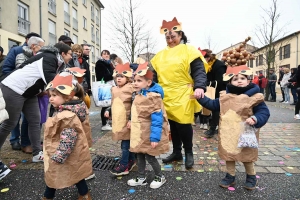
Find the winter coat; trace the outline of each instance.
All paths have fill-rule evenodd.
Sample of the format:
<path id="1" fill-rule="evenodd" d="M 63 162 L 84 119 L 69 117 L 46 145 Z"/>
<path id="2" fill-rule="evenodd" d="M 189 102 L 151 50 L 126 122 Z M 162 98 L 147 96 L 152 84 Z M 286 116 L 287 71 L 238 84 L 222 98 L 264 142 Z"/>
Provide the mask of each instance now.
<path id="1" fill-rule="evenodd" d="M 2 68 L 6 57 L 4 54 L 1 59 L 1 56 L 0 59 L 0 78 L 2 75 Z"/>
<path id="2" fill-rule="evenodd" d="M 291 78 L 288 80 L 291 84 L 292 82 L 292 84 L 291 88 L 295 88 L 300 87 L 300 72 L 299 73 L 297 68 L 291 68 L 293 69 L 293 73 L 291 73 Z M 300 66 L 300 64 L 298 68 L 299 68 L 300 71 Z M 298 81 L 297 78 L 297 74 L 298 76 Z"/>
<path id="3" fill-rule="evenodd" d="M 226 72 L 227 67 L 226 66 L 222 61 L 216 59 L 213 63 L 210 70 L 207 73 L 207 86 L 209 86 L 211 84 L 212 87 L 215 87 L 216 82 L 217 83 L 216 94 L 215 92 L 215 97 L 218 98 L 219 96 L 220 91 L 225 90 L 226 90 L 226 87 L 227 81 L 223 81 L 223 74 L 227 73 Z"/>
<path id="4" fill-rule="evenodd" d="M 16 58 L 15 67 L 17 68 L 24 62 L 34 55 L 31 49 L 27 46 L 23 46 L 22 51 L 23 49 L 23 52 L 17 55 Z"/>
<path id="5" fill-rule="evenodd" d="M 239 87 L 233 87 L 233 89 L 229 89 L 230 85 L 227 86 L 227 94 L 225 91 L 220 93 L 220 98 L 213 100 L 206 97 L 202 98 L 198 100 L 202 106 L 207 108 L 213 111 L 220 111 L 219 133 L 218 135 L 219 139 L 218 152 L 220 158 L 226 161 L 230 161 L 253 162 L 257 160 L 258 154 L 258 149 L 252 148 L 238 148 L 237 146 L 240 134 L 240 130 L 241 128 L 240 123 L 245 121 L 246 119 L 250 117 L 256 121 L 255 128 L 260 128 L 265 125 L 268 120 L 270 113 L 268 108 L 264 102 L 263 94 L 259 93 L 259 87 L 256 85 L 251 83 L 246 88 L 240 88 L 246 90 L 238 93 L 235 89 Z M 259 129 L 256 133 L 257 142 L 259 140 Z"/>
<path id="6" fill-rule="evenodd" d="M 289 82 L 288 81 L 291 77 L 291 73 L 289 72 L 290 73 L 285 73 L 283 76 L 282 81 L 281 79 L 280 85 L 282 88 L 286 88 L 287 87 Z"/>
<path id="7" fill-rule="evenodd" d="M 148 154 L 153 156 L 157 156 L 161 154 L 165 153 L 169 151 L 168 126 L 168 121 L 165 109 L 163 103 L 164 94 L 163 90 L 161 86 L 153 82 L 149 90 L 141 90 L 141 92 L 135 95 L 132 105 L 131 112 L 131 121 L 130 144 L 130 151 L 136 153 L 141 153 Z M 158 145 L 153 149 L 150 142 L 158 142 Z"/>
<path id="8" fill-rule="evenodd" d="M 194 95 L 194 89 L 201 88 L 206 92 L 206 84 L 207 80 L 203 62 L 200 58 L 201 52 L 192 46 L 185 44 L 180 44 L 172 48 L 167 47 L 163 50 L 159 52 L 152 58 L 151 63 L 155 71 L 153 80 L 158 82 L 163 88 L 165 96 L 163 101 L 169 119 L 184 124 L 191 124 L 194 120 L 194 113 L 200 112 L 201 108 L 200 104 L 195 99 L 190 97 Z"/>
<path id="9" fill-rule="evenodd" d="M 26 98 L 30 98 L 38 94 L 44 90 L 45 85 L 52 81 L 56 75 L 59 64 L 58 63 L 58 49 L 52 46 L 45 46 L 39 51 L 42 52 L 30 58 L 21 64 L 18 69 L 9 74 L 2 82 L 3 85 L 5 85 L 20 95 L 24 96 Z"/>
<path id="10" fill-rule="evenodd" d="M 113 76 L 112 78 L 114 68 L 110 62 L 103 59 L 99 59 L 96 63 L 95 70 L 96 79 L 97 81 L 101 81 L 102 79 L 106 82 L 113 80 Z"/>
<path id="11" fill-rule="evenodd" d="M 5 108 L 6 104 L 5 103 L 5 99 L 4 101 L 3 95 L 1 89 L 0 90 L 0 124 L 5 120 L 9 118 L 8 114 Z"/>
<path id="12" fill-rule="evenodd" d="M 11 72 L 16 68 L 16 63 L 15 65 L 16 60 L 16 56 L 21 53 L 23 52 L 23 48 L 24 46 L 28 46 L 27 43 L 25 43 L 21 46 L 19 46 L 11 48 L 7 55 L 6 59 L 5 60 L 2 68 L 2 72 L 3 74 L 7 74 Z"/>
<path id="13" fill-rule="evenodd" d="M 57 111 L 53 117 L 49 117 L 45 125 L 43 149 L 44 155 L 44 174 L 46 185 L 51 188 L 60 189 L 72 186 L 92 174 L 92 162 L 84 126 L 90 123 L 84 124 L 88 115 L 86 105 L 80 101 L 72 101 L 67 104 L 64 104 L 58 107 Z"/>
<path id="14" fill-rule="evenodd" d="M 112 119 L 112 139 L 116 141 L 119 140 L 129 140 L 130 138 L 130 129 L 127 128 L 127 125 L 129 118 L 131 108 L 133 88 L 131 83 L 127 83 L 127 84 L 120 88 L 116 86 L 111 88 L 112 94 L 112 103 L 111 107 L 112 115 L 111 113 Z"/>

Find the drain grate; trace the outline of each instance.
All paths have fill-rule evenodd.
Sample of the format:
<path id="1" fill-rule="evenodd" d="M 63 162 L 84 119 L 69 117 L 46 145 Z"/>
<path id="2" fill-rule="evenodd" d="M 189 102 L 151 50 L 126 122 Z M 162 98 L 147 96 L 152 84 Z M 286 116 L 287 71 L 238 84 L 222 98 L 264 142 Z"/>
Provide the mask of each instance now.
<path id="1" fill-rule="evenodd" d="M 119 159 L 115 157 L 109 157 L 101 155 L 97 155 L 93 158 L 92 162 L 92 166 L 94 170 L 110 170 L 114 168 L 118 163 Z"/>

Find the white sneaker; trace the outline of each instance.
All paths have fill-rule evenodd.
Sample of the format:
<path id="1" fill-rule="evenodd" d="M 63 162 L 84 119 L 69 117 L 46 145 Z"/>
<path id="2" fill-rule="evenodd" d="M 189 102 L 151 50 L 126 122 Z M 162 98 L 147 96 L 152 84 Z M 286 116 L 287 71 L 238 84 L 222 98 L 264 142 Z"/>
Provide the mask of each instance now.
<path id="1" fill-rule="evenodd" d="M 204 125 L 205 124 L 200 124 L 200 129 L 203 129 Z"/>
<path id="2" fill-rule="evenodd" d="M 203 129 L 207 130 L 208 129 L 208 125 L 206 124 L 204 124 Z"/>
<path id="3" fill-rule="evenodd" d="M 112 127 L 108 124 L 104 125 L 106 126 L 102 126 L 101 130 L 112 130 Z"/>
<path id="4" fill-rule="evenodd" d="M 289 101 L 284 101 L 286 102 L 282 102 L 288 104 L 289 104 Z"/>
<path id="5" fill-rule="evenodd" d="M 300 115 L 298 114 L 297 113 L 294 117 L 294 119 L 300 119 Z"/>
<path id="6" fill-rule="evenodd" d="M 0 180 L 1 180 L 11 172 L 11 170 L 5 165 L 1 162 L 0 163 Z"/>
<path id="7" fill-rule="evenodd" d="M 146 179 L 147 178 L 142 178 L 136 177 L 138 178 L 128 180 L 127 183 L 129 186 L 142 186 L 147 184 Z"/>
<path id="8" fill-rule="evenodd" d="M 44 160 L 43 151 L 40 151 L 39 154 L 38 154 L 34 156 L 33 155 L 32 162 L 44 162 Z"/>
<path id="9" fill-rule="evenodd" d="M 85 178 L 85 180 L 89 180 L 95 178 L 95 174 L 94 173 L 89 176 Z"/>
<path id="10" fill-rule="evenodd" d="M 156 175 L 154 179 L 151 183 L 150 186 L 151 187 L 149 188 L 156 189 L 162 186 L 166 181 L 165 177 L 162 175 L 161 177 L 157 176 Z"/>

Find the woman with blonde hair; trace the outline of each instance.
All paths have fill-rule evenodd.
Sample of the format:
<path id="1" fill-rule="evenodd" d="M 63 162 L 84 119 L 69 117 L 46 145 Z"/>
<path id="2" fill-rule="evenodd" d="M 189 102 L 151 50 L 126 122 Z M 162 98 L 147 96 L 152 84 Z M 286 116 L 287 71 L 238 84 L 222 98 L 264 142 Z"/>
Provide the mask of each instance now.
<path id="1" fill-rule="evenodd" d="M 281 103 L 287 103 L 287 105 L 290 101 L 289 89 L 288 84 L 289 84 L 288 80 L 289 80 L 291 76 L 290 70 L 289 68 L 285 68 L 283 69 L 284 73 L 282 80 L 280 83 L 280 85 L 283 89 L 284 91 L 285 101 Z"/>

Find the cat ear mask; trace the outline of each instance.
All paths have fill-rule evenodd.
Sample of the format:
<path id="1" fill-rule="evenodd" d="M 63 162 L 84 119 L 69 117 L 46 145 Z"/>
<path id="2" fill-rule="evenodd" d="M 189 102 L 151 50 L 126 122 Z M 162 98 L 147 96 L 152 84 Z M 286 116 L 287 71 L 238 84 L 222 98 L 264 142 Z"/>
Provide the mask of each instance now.
<path id="1" fill-rule="evenodd" d="M 46 90 L 46 91 L 50 89 L 55 89 L 59 91 L 61 93 L 65 95 L 69 95 L 74 96 L 76 91 L 76 87 L 74 86 L 77 84 L 77 80 L 69 73 L 67 72 L 63 72 L 61 73 L 56 75 L 54 79 L 47 85 Z"/>
<path id="2" fill-rule="evenodd" d="M 83 76 L 85 75 L 86 69 L 82 69 L 78 67 L 74 67 L 72 68 L 66 68 L 65 71 L 68 72 L 77 78 L 78 82 L 81 84 L 83 81 Z"/>
<path id="3" fill-rule="evenodd" d="M 135 72 L 135 75 L 137 75 L 145 77 L 150 80 L 153 80 L 153 72 L 149 69 L 148 64 L 148 62 L 144 62 L 146 63 L 140 64 L 139 65 Z"/>
<path id="4" fill-rule="evenodd" d="M 161 34 L 165 34 L 169 32 L 177 31 L 181 31 L 182 30 L 182 26 L 181 22 L 178 22 L 175 16 L 172 21 L 169 21 L 163 20 L 162 25 L 160 28 L 160 32 Z"/>
<path id="5" fill-rule="evenodd" d="M 227 81 L 231 79 L 234 76 L 240 74 L 245 75 L 247 76 L 252 75 L 252 70 L 248 67 L 245 65 L 242 65 L 238 66 L 227 66 L 227 69 L 225 74 L 223 74 L 223 81 Z"/>
<path id="6" fill-rule="evenodd" d="M 133 74 L 133 72 L 131 68 L 130 69 L 130 65 L 128 62 L 124 64 L 118 64 L 115 68 L 113 73 L 113 77 L 115 77 L 118 75 L 116 74 L 121 74 L 129 78 L 131 78 Z"/>

